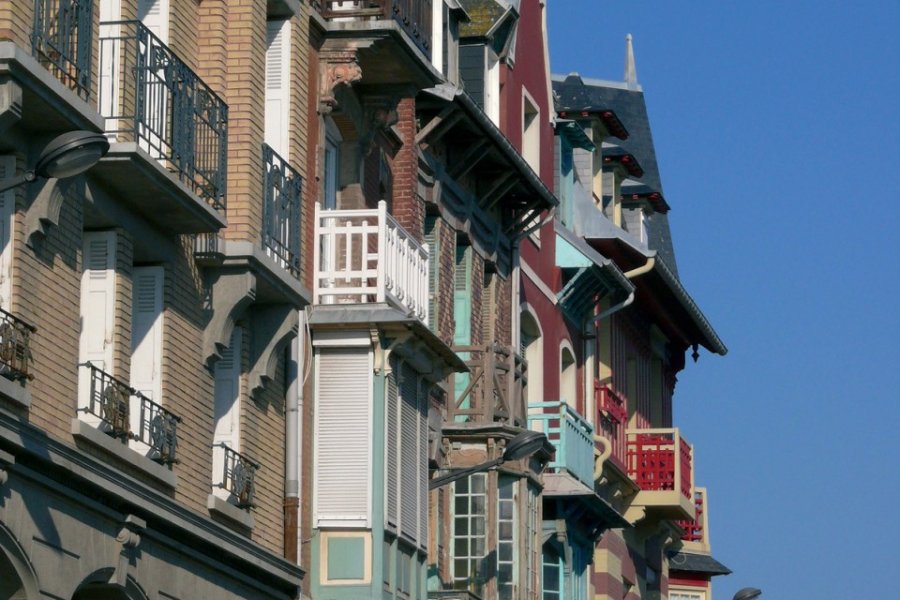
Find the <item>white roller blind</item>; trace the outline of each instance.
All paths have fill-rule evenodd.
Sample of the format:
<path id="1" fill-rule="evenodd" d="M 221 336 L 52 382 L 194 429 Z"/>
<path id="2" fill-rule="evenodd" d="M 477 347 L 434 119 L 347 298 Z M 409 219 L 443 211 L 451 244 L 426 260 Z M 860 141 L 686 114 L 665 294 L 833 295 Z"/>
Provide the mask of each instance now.
<path id="1" fill-rule="evenodd" d="M 418 373 L 405 362 L 401 369 L 400 435 L 401 443 L 400 487 L 401 495 L 400 513 L 401 517 L 401 533 L 414 542 L 418 542 L 423 536 L 419 529 L 419 490 L 420 480 L 419 463 L 425 462 L 426 451 L 419 442 L 420 434 L 419 401 L 418 397 L 419 381 Z"/>
<path id="2" fill-rule="evenodd" d="M 266 79 L 265 94 L 265 142 L 288 161 L 289 143 L 290 71 L 291 46 L 290 41 L 290 21 L 286 20 L 267 21 Z"/>
<path id="3" fill-rule="evenodd" d="M 81 326 L 79 342 L 79 363 L 89 362 L 108 373 L 111 369 L 112 355 L 112 336 L 114 324 L 116 273 L 115 275 L 116 253 L 116 233 L 111 231 L 83 232 L 83 268 L 81 282 L 80 314 Z M 85 407 L 89 405 L 90 383 L 90 370 L 82 367 L 79 371 L 79 407 Z"/>
<path id="4" fill-rule="evenodd" d="M 398 381 L 400 377 L 400 362 L 392 353 L 390 360 L 391 372 L 387 378 L 386 403 L 385 453 L 386 487 L 386 515 L 388 524 L 399 526 L 399 514 L 398 510 L 399 496 L 400 445 L 399 426 L 399 390 Z"/>
<path id="5" fill-rule="evenodd" d="M 371 424 L 372 356 L 369 347 L 337 347 L 316 349 L 315 441 L 314 511 L 316 527 L 370 527 L 371 463 Z"/>

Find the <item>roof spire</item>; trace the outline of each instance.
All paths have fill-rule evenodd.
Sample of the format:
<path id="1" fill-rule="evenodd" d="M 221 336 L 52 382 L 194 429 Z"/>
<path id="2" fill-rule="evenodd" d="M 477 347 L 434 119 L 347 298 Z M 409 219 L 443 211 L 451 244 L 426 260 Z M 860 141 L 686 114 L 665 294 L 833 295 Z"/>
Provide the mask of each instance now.
<path id="1" fill-rule="evenodd" d="M 637 78 L 632 41 L 632 36 L 630 33 L 626 35 L 626 47 L 624 80 L 627 85 L 628 89 L 639 89 Z"/>

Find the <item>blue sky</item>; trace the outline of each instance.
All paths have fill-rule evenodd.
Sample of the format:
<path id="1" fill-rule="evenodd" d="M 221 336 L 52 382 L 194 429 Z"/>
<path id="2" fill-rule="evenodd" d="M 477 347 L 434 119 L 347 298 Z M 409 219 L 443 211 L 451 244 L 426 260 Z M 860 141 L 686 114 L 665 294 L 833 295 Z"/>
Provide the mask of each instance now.
<path id="1" fill-rule="evenodd" d="M 622 79 L 625 34 L 633 33 L 638 77 L 646 96 L 682 279 L 731 350 L 725 358 L 704 354 L 681 373 L 676 392 L 675 423 L 696 447 L 697 483 L 709 487 L 713 554 L 735 572 L 714 582 L 716 600 L 729 600 L 737 589 L 750 585 L 762 588 L 764 600 L 885 598 L 894 595 L 900 497 L 900 234 L 900 2 L 810 0 L 773 2 L 556 0 L 548 2 L 552 71 L 609 79 Z"/>

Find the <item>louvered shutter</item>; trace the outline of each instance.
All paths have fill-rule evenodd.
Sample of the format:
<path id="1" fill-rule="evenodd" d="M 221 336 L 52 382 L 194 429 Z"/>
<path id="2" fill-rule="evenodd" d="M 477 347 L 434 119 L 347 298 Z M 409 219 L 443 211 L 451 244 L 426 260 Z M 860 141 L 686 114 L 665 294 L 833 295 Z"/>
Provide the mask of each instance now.
<path id="1" fill-rule="evenodd" d="M 131 386 L 142 394 L 161 405 L 162 324 L 163 316 L 163 285 L 164 269 L 159 266 L 133 268 L 132 276 L 132 327 Z M 148 414 L 142 414 L 140 399 L 133 395 L 131 399 L 130 419 L 132 432 L 139 433 L 142 429 L 141 418 L 148 419 Z M 151 448 L 142 442 L 135 440 L 130 445 L 142 453 L 146 453 Z M 144 428 L 149 427 L 149 423 L 143 423 Z"/>
<path id="2" fill-rule="evenodd" d="M 454 344 L 461 346 L 471 345 L 471 318 L 472 314 L 471 297 L 471 246 L 457 244 L 455 254 L 454 283 Z M 469 373 L 455 373 L 454 378 L 454 400 L 459 399 L 469 384 L 470 378 Z M 459 407 L 468 409 L 471 405 L 471 398 L 467 398 Z M 469 360 L 470 352 L 458 352 L 461 360 Z"/>
<path id="3" fill-rule="evenodd" d="M 289 159 L 289 118 L 290 100 L 289 96 L 291 47 L 290 42 L 290 20 L 267 21 L 266 79 L 265 94 L 265 142 L 285 159 Z"/>
<path id="4" fill-rule="evenodd" d="M 419 481 L 418 463 L 424 461 L 425 455 L 418 444 L 419 430 L 418 372 L 404 362 L 401 368 L 400 397 L 401 458 L 400 481 L 400 499 L 401 533 L 414 542 L 419 542 L 419 499 L 418 495 Z"/>
<path id="5" fill-rule="evenodd" d="M 140 21 L 164 43 L 168 44 L 169 22 L 169 0 L 138 0 L 138 17 Z"/>
<path id="6" fill-rule="evenodd" d="M 212 481 L 215 486 L 224 482 L 224 452 L 219 444 L 224 444 L 236 451 L 240 452 L 240 384 L 242 345 L 242 329 L 236 326 L 233 331 L 227 348 L 223 351 L 220 359 L 214 365 L 214 427 L 213 476 Z M 216 487 L 213 492 L 225 499 L 230 494 L 223 489 Z"/>
<path id="7" fill-rule="evenodd" d="M 13 244 L 12 232 L 15 198 L 14 190 L 8 190 L 0 194 L 0 307 L 8 311 L 11 306 L 12 285 L 11 281 Z M 1 156 L 0 161 L 0 180 L 13 176 L 15 171 L 15 156 Z"/>
<path id="8" fill-rule="evenodd" d="M 483 338 L 486 343 L 494 343 L 495 317 L 499 309 L 495 304 L 496 292 L 496 277 L 494 273 L 485 270 L 484 279 L 484 284 L 482 294 L 481 315 Z"/>
<path id="9" fill-rule="evenodd" d="M 372 356 L 369 348 L 340 347 L 316 349 L 316 391 L 314 511 L 317 527 L 369 527 L 371 476 L 371 390 Z"/>
<path id="10" fill-rule="evenodd" d="M 83 269 L 81 281 L 80 315 L 81 327 L 79 342 L 79 363 L 90 362 L 96 367 L 108 372 L 112 369 L 112 338 L 115 313 L 115 295 L 116 233 L 111 231 L 83 232 Z M 90 369 L 79 368 L 79 408 L 89 407 L 90 399 Z"/>
<path id="11" fill-rule="evenodd" d="M 417 450 L 416 455 L 417 477 L 418 511 L 418 542 L 421 547 L 426 548 L 427 544 L 429 496 L 428 491 L 428 461 L 429 439 L 428 414 L 428 394 L 429 384 L 425 378 L 420 378 L 417 412 Z"/>
<path id="12" fill-rule="evenodd" d="M 398 382 L 400 375 L 400 362 L 393 353 L 389 359 L 391 371 L 387 378 L 385 432 L 386 456 L 385 460 L 386 478 L 386 518 L 389 525 L 398 526 L 399 522 L 398 504 L 399 494 L 400 451 L 399 406 L 399 391 Z"/>
<path id="13" fill-rule="evenodd" d="M 437 226 L 438 217 L 429 214 L 425 221 L 425 233 L 424 238 L 429 250 L 429 326 L 432 331 L 437 332 L 438 324 L 438 312 L 437 299 L 439 296 L 439 279 L 440 261 L 439 234 Z"/>

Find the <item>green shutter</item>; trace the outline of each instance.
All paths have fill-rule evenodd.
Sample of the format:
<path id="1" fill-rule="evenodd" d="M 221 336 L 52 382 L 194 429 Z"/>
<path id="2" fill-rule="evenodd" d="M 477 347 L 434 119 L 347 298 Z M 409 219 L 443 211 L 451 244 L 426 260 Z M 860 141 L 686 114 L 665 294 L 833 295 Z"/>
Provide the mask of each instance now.
<path id="1" fill-rule="evenodd" d="M 472 264 L 471 247 L 467 245 L 457 244 L 455 258 L 454 283 L 454 345 L 466 346 L 471 344 L 471 323 L 472 315 L 471 280 Z M 454 399 L 458 399 L 469 385 L 470 378 L 468 374 L 462 373 L 457 373 L 454 378 Z M 459 408 L 469 408 L 471 404 L 471 397 L 467 397 Z M 467 352 L 458 352 L 459 357 L 463 360 L 468 360 L 471 354 Z M 461 416 L 456 420 L 464 420 Z"/>
<path id="2" fill-rule="evenodd" d="M 425 222 L 425 241 L 428 245 L 429 253 L 429 321 L 428 325 L 432 331 L 437 332 L 438 322 L 437 316 L 438 312 L 437 300 L 439 293 L 439 278 L 440 264 L 439 257 L 440 253 L 439 242 L 439 234 L 437 226 L 438 217 L 433 215 L 427 215 Z"/>

